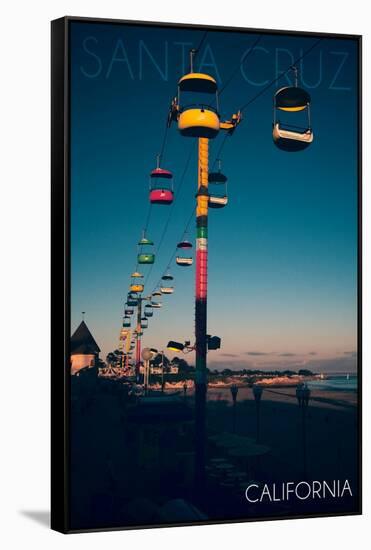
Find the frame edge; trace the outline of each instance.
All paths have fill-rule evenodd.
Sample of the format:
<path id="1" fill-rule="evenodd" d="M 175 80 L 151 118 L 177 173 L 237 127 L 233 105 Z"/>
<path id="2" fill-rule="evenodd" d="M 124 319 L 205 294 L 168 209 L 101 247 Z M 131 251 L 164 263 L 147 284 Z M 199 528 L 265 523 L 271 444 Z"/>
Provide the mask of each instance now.
<path id="1" fill-rule="evenodd" d="M 67 57 L 67 18 L 61 18 L 51 22 L 51 528 L 62 533 L 68 532 L 69 517 L 68 494 L 68 436 L 67 381 L 68 320 L 66 314 L 66 303 L 69 261 L 66 252 L 68 220 L 67 184 L 67 173 L 68 161 L 66 144 L 68 140 L 67 131 Z"/>

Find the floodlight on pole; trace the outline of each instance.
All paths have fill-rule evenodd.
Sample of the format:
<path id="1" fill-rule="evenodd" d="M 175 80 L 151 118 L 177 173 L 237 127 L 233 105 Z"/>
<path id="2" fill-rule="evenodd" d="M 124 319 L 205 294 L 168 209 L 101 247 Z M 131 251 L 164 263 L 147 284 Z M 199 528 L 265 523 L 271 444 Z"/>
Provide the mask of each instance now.
<path id="1" fill-rule="evenodd" d="M 169 341 L 167 345 L 167 349 L 178 352 L 183 352 L 185 345 L 181 343 L 174 341 Z"/>

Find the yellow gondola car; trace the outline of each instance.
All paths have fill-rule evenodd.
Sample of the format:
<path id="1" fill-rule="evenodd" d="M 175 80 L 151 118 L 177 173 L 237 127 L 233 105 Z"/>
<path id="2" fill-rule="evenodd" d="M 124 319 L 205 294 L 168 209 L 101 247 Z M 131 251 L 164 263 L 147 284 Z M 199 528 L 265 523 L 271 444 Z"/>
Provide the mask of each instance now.
<path id="1" fill-rule="evenodd" d="M 172 122 L 177 122 L 180 133 L 186 137 L 203 138 L 214 139 L 218 134 L 220 129 L 226 130 L 231 135 L 241 120 L 241 112 L 232 115 L 230 120 L 220 121 L 219 108 L 218 86 L 215 78 L 208 74 L 194 71 L 193 63 L 196 50 L 190 49 L 190 72 L 181 77 L 178 83 L 178 93 L 171 103 L 169 112 L 167 125 L 170 126 Z"/>
<path id="2" fill-rule="evenodd" d="M 139 293 L 143 292 L 144 288 L 144 285 L 137 280 L 139 279 L 143 279 L 143 274 L 137 271 L 136 271 L 131 274 L 131 279 L 132 279 L 130 287 L 130 291 L 135 293 Z"/>
<path id="3" fill-rule="evenodd" d="M 137 271 L 136 271 L 132 273 L 131 276 L 134 279 L 139 278 L 143 278 L 143 274 L 142 274 Z"/>
<path id="4" fill-rule="evenodd" d="M 142 284 L 135 283 L 130 285 L 130 291 L 140 293 L 142 293 L 144 289 L 144 285 Z"/>
<path id="5" fill-rule="evenodd" d="M 186 137 L 194 137 L 215 138 L 219 132 L 220 126 L 220 121 L 218 111 L 218 93 L 216 80 L 208 74 L 191 72 L 183 76 L 178 83 L 178 99 L 177 103 L 179 108 L 178 124 L 178 128 L 181 134 Z M 183 103 L 183 96 L 191 101 Z M 215 106 L 212 105 L 215 100 Z"/>

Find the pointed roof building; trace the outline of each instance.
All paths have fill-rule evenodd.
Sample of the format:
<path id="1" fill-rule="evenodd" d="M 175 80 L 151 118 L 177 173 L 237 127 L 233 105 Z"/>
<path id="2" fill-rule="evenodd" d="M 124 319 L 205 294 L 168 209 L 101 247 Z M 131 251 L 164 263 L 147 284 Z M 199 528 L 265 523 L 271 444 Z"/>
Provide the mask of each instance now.
<path id="1" fill-rule="evenodd" d="M 87 326 L 84 320 L 83 320 L 78 327 L 74 333 L 71 338 L 70 349 L 71 355 L 88 355 L 97 354 L 101 351 L 99 347 Z"/>

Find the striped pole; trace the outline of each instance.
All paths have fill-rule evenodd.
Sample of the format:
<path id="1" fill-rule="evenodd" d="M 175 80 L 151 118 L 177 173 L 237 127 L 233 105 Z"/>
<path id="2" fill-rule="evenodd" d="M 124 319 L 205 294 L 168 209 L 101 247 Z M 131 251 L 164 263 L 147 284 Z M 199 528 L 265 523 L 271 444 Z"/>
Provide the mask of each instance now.
<path id="1" fill-rule="evenodd" d="M 140 371 L 141 351 L 141 334 L 142 328 L 141 328 L 142 306 L 142 301 L 141 297 L 138 298 L 137 313 L 137 319 L 136 332 L 137 330 L 136 339 L 136 375 L 137 381 L 139 378 Z"/>
<path id="2" fill-rule="evenodd" d="M 208 138 L 199 138 L 198 145 L 198 185 L 196 219 L 196 282 L 195 305 L 195 339 L 196 361 L 195 386 L 195 478 L 196 490 L 200 491 L 204 483 L 205 475 L 206 416 L 207 366 L 207 267 L 208 255 L 207 251 L 208 223 L 208 165 L 209 143 Z"/>

